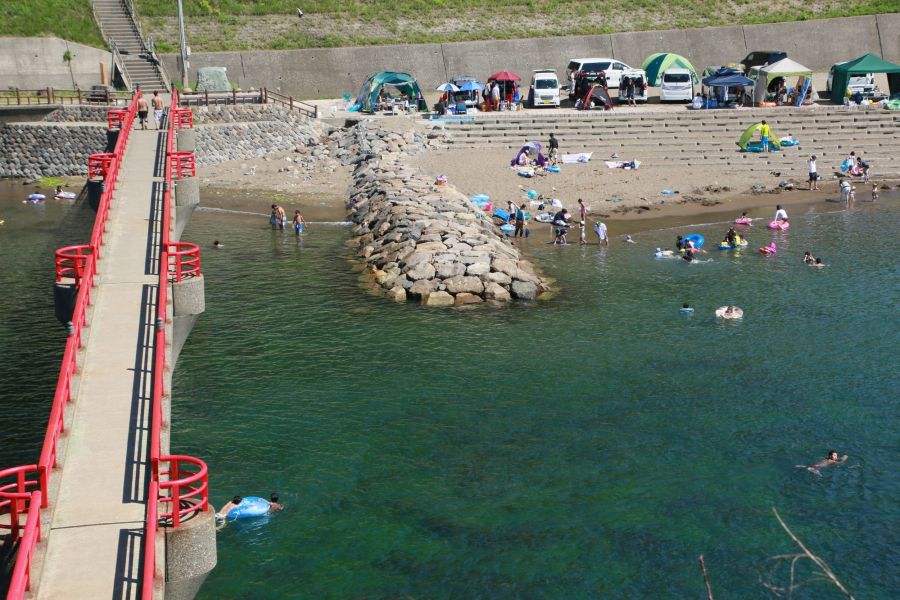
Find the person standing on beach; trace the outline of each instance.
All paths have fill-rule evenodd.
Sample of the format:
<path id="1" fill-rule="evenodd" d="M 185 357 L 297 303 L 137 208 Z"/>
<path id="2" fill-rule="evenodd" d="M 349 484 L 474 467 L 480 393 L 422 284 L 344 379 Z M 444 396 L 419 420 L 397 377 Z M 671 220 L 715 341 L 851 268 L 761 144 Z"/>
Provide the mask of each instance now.
<path id="1" fill-rule="evenodd" d="M 492 105 L 498 112 L 501 108 L 500 104 L 501 100 L 501 96 L 499 83 L 495 81 L 492 86 L 491 91 Z"/>
<path id="2" fill-rule="evenodd" d="M 159 92 L 154 90 L 152 100 L 153 111 L 154 109 L 153 115 L 156 125 L 156 129 L 160 130 L 163 118 L 163 103 L 162 98 L 159 97 Z"/>
<path id="3" fill-rule="evenodd" d="M 304 221 L 302 216 L 299 210 L 295 210 L 295 212 L 292 223 L 294 228 L 295 234 L 298 238 L 304 230 Z"/>
<path id="4" fill-rule="evenodd" d="M 143 130 L 147 130 L 147 122 L 149 107 L 147 100 L 142 96 L 139 98 L 137 107 L 138 111 L 139 124 Z"/>
<path id="5" fill-rule="evenodd" d="M 760 124 L 760 129 L 762 152 L 769 152 L 769 138 L 771 134 L 771 130 L 766 121 L 767 120 L 762 120 Z"/>
<path id="6" fill-rule="evenodd" d="M 808 161 L 809 183 L 809 190 L 812 191 L 814 190 L 819 191 L 818 182 L 817 168 L 816 161 L 817 157 L 813 154 Z"/>
<path id="7" fill-rule="evenodd" d="M 521 206 L 517 206 L 513 212 L 514 216 L 514 222 L 515 226 L 514 237 L 524 237 L 525 225 L 525 209 Z"/>
<path id="8" fill-rule="evenodd" d="M 554 134 L 550 132 L 548 144 L 549 148 L 549 152 L 548 157 L 552 164 L 556 164 L 558 159 L 559 145 L 558 139 L 554 135 Z"/>

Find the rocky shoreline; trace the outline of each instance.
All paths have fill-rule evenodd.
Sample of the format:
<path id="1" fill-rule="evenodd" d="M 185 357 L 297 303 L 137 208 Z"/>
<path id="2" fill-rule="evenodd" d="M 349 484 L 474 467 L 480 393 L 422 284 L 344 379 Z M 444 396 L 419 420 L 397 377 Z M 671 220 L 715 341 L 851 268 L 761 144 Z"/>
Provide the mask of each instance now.
<path id="1" fill-rule="evenodd" d="M 348 203 L 355 237 L 348 242 L 367 265 L 375 285 L 396 301 L 416 300 L 427 306 L 444 306 L 474 304 L 485 302 L 504 303 L 514 299 L 533 300 L 549 290 L 549 283 L 502 233 L 486 214 L 453 187 L 436 185 L 405 163 L 404 158 L 424 150 L 427 146 L 442 143 L 439 133 L 424 135 L 411 130 L 401 134 L 362 122 L 340 140 L 338 158 L 352 157 L 355 168 Z"/>

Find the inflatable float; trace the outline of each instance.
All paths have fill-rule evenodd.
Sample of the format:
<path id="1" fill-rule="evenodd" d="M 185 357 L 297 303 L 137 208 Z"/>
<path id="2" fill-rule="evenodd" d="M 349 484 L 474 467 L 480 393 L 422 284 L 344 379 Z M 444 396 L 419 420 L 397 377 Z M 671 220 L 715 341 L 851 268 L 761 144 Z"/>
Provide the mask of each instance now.
<path id="1" fill-rule="evenodd" d="M 704 243 L 704 239 L 702 235 L 698 234 L 690 234 L 683 237 L 683 242 L 692 241 L 694 249 L 701 249 Z"/>
<path id="2" fill-rule="evenodd" d="M 773 220 L 767 226 L 769 229 L 783 231 L 788 230 L 790 226 L 789 222 L 785 221 L 781 221 Z"/>
<path id="3" fill-rule="evenodd" d="M 72 192 L 64 191 L 58 193 L 53 197 L 56 199 L 74 199 L 77 197 L 76 193 Z"/>
<path id="4" fill-rule="evenodd" d="M 47 198 L 44 194 L 37 193 L 33 193 L 28 196 L 27 200 L 31 202 L 38 202 L 43 201 Z"/>
<path id="5" fill-rule="evenodd" d="M 742 217 L 734 219 L 734 223 L 737 225 L 741 225 L 748 226 L 752 225 L 752 219 L 748 217 Z"/>
<path id="6" fill-rule="evenodd" d="M 551 165 L 544 168 L 544 170 L 548 172 L 557 173 L 561 172 L 561 168 L 560 167 L 555 165 Z"/>
<path id="7" fill-rule="evenodd" d="M 733 249 L 747 246 L 749 242 L 740 236 L 735 236 L 735 244 L 730 244 L 725 241 L 721 242 L 718 247 L 719 250 L 729 250 Z"/>
<path id="8" fill-rule="evenodd" d="M 269 503 L 264 498 L 252 497 L 244 497 L 241 501 L 239 505 L 233 508 L 227 513 L 226 518 L 233 519 L 245 518 L 262 516 L 268 514 L 270 507 Z"/>
<path id="9" fill-rule="evenodd" d="M 715 314 L 717 318 L 726 319 L 741 319 L 743 316 L 743 310 L 738 307 L 732 307 L 731 306 L 732 310 L 729 314 L 728 310 L 729 306 L 723 306 L 716 309 Z"/>
<path id="10" fill-rule="evenodd" d="M 535 220 L 539 222 L 546 223 L 552 223 L 554 214 L 550 213 L 541 213 L 536 216 Z"/>
<path id="11" fill-rule="evenodd" d="M 774 242 L 766 246 L 759 248 L 759 252 L 763 255 L 775 255 L 777 252 L 777 248 Z"/>
<path id="12" fill-rule="evenodd" d="M 501 225 L 500 228 L 501 231 L 506 234 L 510 234 L 515 232 L 515 226 L 507 223 L 508 224 Z"/>
<path id="13" fill-rule="evenodd" d="M 692 314 L 694 313 L 694 309 L 690 307 L 684 307 L 680 308 L 680 313 L 687 314 Z"/>

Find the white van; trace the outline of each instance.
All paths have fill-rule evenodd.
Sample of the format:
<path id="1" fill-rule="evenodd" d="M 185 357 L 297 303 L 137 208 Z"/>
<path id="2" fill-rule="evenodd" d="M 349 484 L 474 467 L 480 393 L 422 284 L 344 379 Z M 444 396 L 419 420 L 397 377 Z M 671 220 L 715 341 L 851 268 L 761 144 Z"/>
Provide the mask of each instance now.
<path id="1" fill-rule="evenodd" d="M 628 102 L 626 92 L 626 87 L 620 84 L 627 78 L 635 81 L 634 96 L 635 102 L 647 102 L 648 98 L 648 91 L 647 76 L 645 71 L 641 69 L 629 69 L 623 71 L 621 77 L 617 100 L 621 104 L 625 104 Z"/>
<path id="2" fill-rule="evenodd" d="M 667 70 L 663 73 L 660 85 L 660 101 L 665 102 L 672 101 L 691 102 L 694 95 L 692 75 L 689 70 L 681 68 L 672 68 Z"/>
<path id="3" fill-rule="evenodd" d="M 533 73 L 528 93 L 527 106 L 532 108 L 545 106 L 560 107 L 560 83 L 557 75 L 555 71 L 551 69 L 539 69 L 533 71 Z"/>
<path id="4" fill-rule="evenodd" d="M 611 58 L 578 58 L 570 60 L 567 66 L 567 75 L 574 73 L 583 72 L 597 73 L 604 72 L 607 80 L 607 88 L 618 88 L 622 72 L 631 68 L 626 64 Z M 570 100 L 574 100 L 574 90 L 570 89 Z"/>

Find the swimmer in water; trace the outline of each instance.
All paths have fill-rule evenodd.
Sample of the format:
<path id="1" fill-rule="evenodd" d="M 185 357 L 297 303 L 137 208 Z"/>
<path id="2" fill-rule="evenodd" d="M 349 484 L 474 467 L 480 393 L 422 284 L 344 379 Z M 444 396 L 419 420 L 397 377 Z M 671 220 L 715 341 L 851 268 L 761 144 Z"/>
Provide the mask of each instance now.
<path id="1" fill-rule="evenodd" d="M 626 235 L 625 243 L 636 243 L 632 238 L 632 236 L 630 235 Z"/>
<path id="2" fill-rule="evenodd" d="M 224 248 L 224 244 L 222 244 L 219 240 L 215 240 L 213 243 L 213 248 L 218 249 Z"/>
<path id="3" fill-rule="evenodd" d="M 240 496 L 234 496 L 231 501 L 225 504 L 215 515 L 217 521 L 224 521 L 231 510 L 238 507 L 244 499 Z M 273 492 L 270 496 L 270 501 L 261 500 L 269 505 L 268 513 L 283 509 L 283 505 L 278 503 L 279 497 L 277 493 Z"/>
<path id="4" fill-rule="evenodd" d="M 815 259 L 811 254 L 809 251 L 805 252 L 803 258 L 803 262 L 806 264 L 813 264 L 815 261 Z"/>
<path id="5" fill-rule="evenodd" d="M 826 267 L 827 266 L 823 263 L 821 258 L 815 258 L 815 263 L 810 266 L 812 266 L 818 269 L 822 269 Z"/>
<path id="6" fill-rule="evenodd" d="M 839 464 L 846 462 L 848 458 L 846 454 L 841 457 L 838 456 L 838 452 L 835 450 L 830 450 L 826 458 L 813 465 L 806 467 L 808 471 L 821 475 L 821 469 L 826 468 L 832 465 Z"/>
<path id="7" fill-rule="evenodd" d="M 681 313 L 693 313 L 694 309 L 688 304 L 690 303 L 684 303 L 681 309 L 680 310 Z"/>

